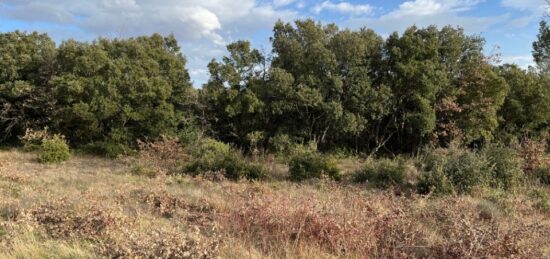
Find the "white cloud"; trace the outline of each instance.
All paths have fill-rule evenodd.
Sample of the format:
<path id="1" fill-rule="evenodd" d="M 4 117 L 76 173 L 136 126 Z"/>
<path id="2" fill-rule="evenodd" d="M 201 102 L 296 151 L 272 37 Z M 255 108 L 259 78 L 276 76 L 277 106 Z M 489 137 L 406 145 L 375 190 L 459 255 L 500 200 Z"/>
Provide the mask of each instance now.
<path id="1" fill-rule="evenodd" d="M 277 7 L 287 6 L 297 1 L 295 0 L 274 0 L 273 3 L 274 6 Z"/>
<path id="2" fill-rule="evenodd" d="M 515 64 L 522 68 L 526 69 L 530 66 L 534 67 L 535 65 L 533 58 L 531 55 L 521 55 L 517 56 L 502 56 L 501 58 L 502 62 L 500 63 L 505 64 Z"/>
<path id="3" fill-rule="evenodd" d="M 466 11 L 470 9 L 481 2 L 483 0 L 416 0 L 412 1 L 407 1 L 401 4 L 398 9 L 388 14 L 387 16 L 396 16 L 394 17 L 410 15 L 417 16 L 427 16 L 440 14 L 445 13 L 453 13 Z"/>
<path id="4" fill-rule="evenodd" d="M 324 11 L 330 11 L 348 14 L 355 15 L 367 15 L 373 13 L 374 9 L 371 5 L 365 4 L 360 4 L 356 5 L 346 2 L 334 3 L 330 1 L 325 1 L 313 7 L 313 11 L 318 14 Z"/>
<path id="5" fill-rule="evenodd" d="M 529 13 L 529 14 L 513 20 L 509 22 L 509 26 L 516 28 L 521 28 L 526 26 L 540 19 L 546 10 L 547 4 L 545 0 L 502 0 L 501 5 L 505 7 Z"/>
<path id="6" fill-rule="evenodd" d="M 178 39 L 182 47 L 182 51 L 188 58 L 188 67 L 199 82 L 203 82 L 207 75 L 204 69 L 209 61 L 214 57 L 218 57 L 226 51 L 224 45 L 234 39 L 248 38 L 255 33 L 262 30 L 269 30 L 277 19 L 292 20 L 298 16 L 297 12 L 285 7 L 295 2 L 295 0 L 275 0 L 271 1 L 243 0 L 89 0 L 85 1 L 63 0 L 0 0 L 0 17 L 27 22 L 31 28 L 51 33 L 61 38 L 75 37 L 79 39 L 91 39 L 99 36 L 110 37 L 127 37 L 157 33 L 166 34 L 173 33 Z M 49 26 L 40 26 L 45 22 Z"/>
<path id="7" fill-rule="evenodd" d="M 495 16 L 469 16 L 465 15 L 466 11 L 473 9 L 484 0 L 415 0 L 413 1 L 407 1 L 403 3 L 396 9 L 376 18 L 352 18 L 347 21 L 348 27 L 360 27 L 365 26 L 376 29 L 383 33 L 387 33 L 395 31 L 402 31 L 413 24 L 422 27 L 433 25 L 443 26 L 450 25 L 463 27 L 469 33 L 480 33 L 486 30 L 492 26 L 507 21 L 510 15 L 506 14 Z"/>
<path id="8" fill-rule="evenodd" d="M 527 11 L 536 12 L 540 14 L 544 11 L 546 5 L 546 1 L 544 0 L 502 0 L 501 4 L 505 7 L 516 9 L 522 11 Z"/>

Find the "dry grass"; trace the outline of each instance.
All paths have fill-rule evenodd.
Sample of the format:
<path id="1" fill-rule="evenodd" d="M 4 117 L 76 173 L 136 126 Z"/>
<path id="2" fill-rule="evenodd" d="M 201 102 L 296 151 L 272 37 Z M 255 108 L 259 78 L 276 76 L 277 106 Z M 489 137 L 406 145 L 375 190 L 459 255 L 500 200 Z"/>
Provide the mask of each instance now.
<path id="1" fill-rule="evenodd" d="M 131 174 L 135 160 L 112 160 L 78 156 L 59 165 L 40 165 L 34 156 L 14 150 L 0 151 L 0 258 L 89 258 L 106 257 L 129 258 L 408 258 L 430 257 L 445 258 L 479 257 L 498 258 L 502 257 L 539 258 L 550 257 L 550 214 L 536 207 L 536 201 L 524 194 L 503 194 L 481 189 L 472 196 L 434 198 L 395 196 L 393 192 L 367 190 L 364 186 L 347 186 L 323 180 L 300 184 L 279 180 L 255 183 L 223 181 L 219 182 L 160 174 L 154 178 Z M 285 170 L 272 161 L 272 165 L 282 176 Z M 341 167 L 352 168 L 356 164 L 347 161 Z"/>

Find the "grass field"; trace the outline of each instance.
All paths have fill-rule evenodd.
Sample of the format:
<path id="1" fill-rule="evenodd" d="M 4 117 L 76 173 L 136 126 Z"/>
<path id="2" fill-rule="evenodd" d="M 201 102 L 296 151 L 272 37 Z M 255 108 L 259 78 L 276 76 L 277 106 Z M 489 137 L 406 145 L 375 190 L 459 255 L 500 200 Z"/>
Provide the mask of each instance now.
<path id="1" fill-rule="evenodd" d="M 549 190 L 542 187 L 525 188 L 514 193 L 480 189 L 467 196 L 426 197 L 389 190 L 377 190 L 361 185 L 325 180 L 308 181 L 299 184 L 283 180 L 286 168 L 274 162 L 270 165 L 279 176 L 263 182 L 231 181 L 214 178 L 208 179 L 185 176 L 149 176 L 132 174 L 135 160 L 130 158 L 112 160 L 78 155 L 59 165 L 39 164 L 35 155 L 15 150 L 0 151 L 0 258 L 212 258 L 411 258 L 427 257 L 438 258 L 505 257 L 528 258 L 550 258 L 550 203 L 547 199 Z M 345 160 L 338 165 L 343 169 L 353 170 L 362 162 Z"/>

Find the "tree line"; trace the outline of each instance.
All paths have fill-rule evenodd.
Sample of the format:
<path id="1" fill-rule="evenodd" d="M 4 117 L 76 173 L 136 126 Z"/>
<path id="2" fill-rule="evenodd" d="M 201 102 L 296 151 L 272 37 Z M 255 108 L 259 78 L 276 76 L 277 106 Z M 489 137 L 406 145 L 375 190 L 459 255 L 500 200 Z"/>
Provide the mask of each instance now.
<path id="1" fill-rule="evenodd" d="M 205 134 L 244 149 L 260 147 L 268 150 L 281 142 L 298 143 L 315 142 L 321 150 L 347 150 L 355 152 L 390 154 L 414 152 L 426 146 L 446 147 L 454 144 L 475 147 L 491 142 L 508 142 L 524 138 L 550 139 L 550 29 L 547 22 L 541 21 L 538 38 L 533 44 L 533 56 L 537 66 L 525 69 L 509 64 L 497 64 L 484 55 L 485 40 L 477 35 L 468 35 L 460 28 L 431 26 L 424 28 L 410 27 L 401 34 L 396 32 L 385 38 L 368 28 L 356 30 L 342 29 L 333 24 L 324 25 L 309 19 L 292 23 L 276 22 L 271 39 L 272 52 L 267 55 L 252 47 L 249 41 L 238 41 L 227 45 L 228 55 L 220 60 L 213 60 L 207 65 L 211 77 L 199 90 L 193 87 L 186 67 L 186 61 L 174 36 L 153 35 L 126 39 L 98 39 L 92 42 L 65 41 L 57 46 L 47 34 L 16 32 L 0 33 L 0 143 L 15 144 L 26 129 L 40 129 L 46 127 L 65 136 L 73 147 L 114 145 L 132 148 L 138 140 L 156 139 L 163 135 L 185 137 L 195 134 Z"/>

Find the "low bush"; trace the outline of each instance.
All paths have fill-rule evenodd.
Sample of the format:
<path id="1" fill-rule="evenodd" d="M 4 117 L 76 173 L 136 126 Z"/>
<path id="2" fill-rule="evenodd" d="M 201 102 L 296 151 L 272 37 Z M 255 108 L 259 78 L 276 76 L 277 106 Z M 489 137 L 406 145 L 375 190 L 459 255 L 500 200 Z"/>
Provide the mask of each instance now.
<path id="1" fill-rule="evenodd" d="M 421 174 L 421 175 L 417 185 L 417 192 L 420 194 L 428 194 L 433 193 L 441 195 L 452 194 L 454 190 L 453 186 L 442 168 L 433 168 L 436 170 L 426 171 Z"/>
<path id="2" fill-rule="evenodd" d="M 457 193 L 469 193 L 476 187 L 489 186 L 492 174 L 492 166 L 489 160 L 483 154 L 462 150 L 453 149 L 444 151 L 440 150 L 429 151 L 421 160 L 419 169 L 423 172 L 418 183 L 417 189 L 421 194 L 434 193 L 444 194 Z"/>
<path id="3" fill-rule="evenodd" d="M 269 139 L 269 143 L 271 147 L 276 153 L 281 155 L 283 154 L 287 154 L 291 153 L 294 149 L 296 145 L 295 141 L 288 135 L 286 134 L 279 134 Z"/>
<path id="4" fill-rule="evenodd" d="M 516 152 L 515 150 L 509 148 L 489 145 L 482 152 L 481 156 L 485 156 L 490 165 L 492 172 L 490 183 L 491 187 L 507 190 L 513 190 L 521 184 L 524 176 L 522 168 L 523 166 L 523 161 Z"/>
<path id="5" fill-rule="evenodd" d="M 43 141 L 40 147 L 39 154 L 39 161 L 43 163 L 58 163 L 66 161 L 70 158 L 70 150 L 68 145 L 66 141 L 63 136 L 59 135 L 54 135 L 53 137 L 41 140 Z"/>
<path id="6" fill-rule="evenodd" d="M 116 158 L 121 156 L 133 154 L 135 152 L 131 148 L 124 144 L 111 142 L 94 142 L 85 145 L 81 148 L 84 152 L 95 155 L 110 158 Z"/>
<path id="7" fill-rule="evenodd" d="M 451 149 L 449 150 L 436 150 L 427 152 L 422 159 L 420 168 L 423 172 L 417 187 L 418 192 L 422 194 L 433 193 L 446 194 L 455 193 L 469 193 L 476 187 L 491 187 L 508 191 L 516 188 L 522 184 L 524 177 L 522 168 L 523 162 L 520 156 L 512 149 L 504 147 L 490 145 L 478 152 L 474 152 L 466 150 Z"/>
<path id="8" fill-rule="evenodd" d="M 142 166 L 140 165 L 135 165 L 130 171 L 130 173 L 133 175 L 140 176 L 144 176 L 149 178 L 153 178 L 157 177 L 160 173 L 159 171 L 153 168 L 149 167 Z"/>
<path id="9" fill-rule="evenodd" d="M 386 188 L 394 186 L 403 187 L 409 185 L 408 178 L 408 168 L 404 160 L 400 159 L 393 160 L 387 159 L 382 159 L 378 160 L 374 160 L 370 162 L 362 169 L 355 173 L 355 182 L 367 182 L 371 183 L 375 186 L 381 188 Z"/>
<path id="10" fill-rule="evenodd" d="M 328 156 L 324 156 L 316 152 L 309 151 L 311 152 L 302 152 L 292 157 L 289 166 L 290 179 L 294 181 L 300 181 L 315 178 L 320 178 L 326 176 L 332 179 L 336 180 L 340 180 L 340 173 L 338 169 L 334 160 Z"/>
<path id="11" fill-rule="evenodd" d="M 466 151 L 458 154 L 450 154 L 446 165 L 445 166 L 445 172 L 454 186 L 455 190 L 459 193 L 468 193 L 472 191 L 474 187 L 478 187 L 487 186 L 489 183 L 492 170 L 490 163 L 485 157 L 473 152 Z"/>
<path id="12" fill-rule="evenodd" d="M 536 168 L 533 172 L 533 177 L 541 184 L 550 186 L 550 166 L 546 166 L 544 167 L 540 167 Z"/>
<path id="13" fill-rule="evenodd" d="M 217 141 L 213 139 L 206 138 L 199 143 L 196 147 L 192 148 L 193 157 L 187 165 L 183 168 L 184 173 L 190 174 L 194 176 L 210 172 L 223 172 L 223 174 L 227 179 L 237 180 L 241 178 L 252 179 L 258 179 L 265 178 L 267 175 L 266 170 L 261 166 L 247 163 L 242 155 L 239 151 L 232 148 L 228 145 L 222 142 Z"/>
<path id="14" fill-rule="evenodd" d="M 530 196 L 534 201 L 534 207 L 541 211 L 545 213 L 550 213 L 550 196 L 545 190 L 539 189 L 535 189 L 530 192 Z"/>
<path id="15" fill-rule="evenodd" d="M 42 130 L 39 130 L 27 129 L 24 136 L 20 137 L 21 142 L 23 145 L 23 150 L 27 152 L 34 152 L 39 151 L 41 146 L 44 139 L 51 138 L 51 136 L 48 131 L 47 127 Z"/>
<path id="16" fill-rule="evenodd" d="M 527 139 L 522 139 L 519 143 L 514 146 L 520 156 L 523 158 L 524 163 L 523 170 L 528 173 L 532 172 L 535 168 L 539 167 L 543 162 L 546 150 L 547 150 L 548 144 L 547 140 L 541 139 L 535 139 L 525 138 Z"/>
<path id="17" fill-rule="evenodd" d="M 189 159 L 189 155 L 178 138 L 166 136 L 163 135 L 158 139 L 154 141 L 142 141 L 138 140 L 137 145 L 139 151 L 134 163 L 144 168 L 149 168 L 153 171 L 166 175 L 178 173 L 185 162 Z"/>

